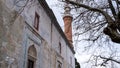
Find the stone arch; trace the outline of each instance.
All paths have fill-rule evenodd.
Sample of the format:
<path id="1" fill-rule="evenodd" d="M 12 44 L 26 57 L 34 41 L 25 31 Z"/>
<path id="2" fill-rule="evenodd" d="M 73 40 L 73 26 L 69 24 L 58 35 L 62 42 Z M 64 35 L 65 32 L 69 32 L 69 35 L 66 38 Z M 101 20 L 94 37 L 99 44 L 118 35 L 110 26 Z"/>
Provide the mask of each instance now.
<path id="1" fill-rule="evenodd" d="M 31 45 L 28 49 L 28 56 L 30 56 L 34 58 L 37 58 L 37 53 L 36 49 L 34 45 Z"/>
<path id="2" fill-rule="evenodd" d="M 37 57 L 37 53 L 36 49 L 34 45 L 31 45 L 28 49 L 28 57 L 27 64 L 27 68 L 35 68 Z"/>

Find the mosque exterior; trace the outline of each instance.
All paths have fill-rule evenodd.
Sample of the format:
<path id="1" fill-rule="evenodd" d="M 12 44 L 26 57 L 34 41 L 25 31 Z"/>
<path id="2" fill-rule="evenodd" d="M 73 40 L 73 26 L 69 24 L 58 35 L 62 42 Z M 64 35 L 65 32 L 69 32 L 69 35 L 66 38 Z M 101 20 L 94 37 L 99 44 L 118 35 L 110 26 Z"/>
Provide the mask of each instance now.
<path id="1" fill-rule="evenodd" d="M 75 68 L 75 59 L 74 55 L 75 53 L 73 49 L 74 49 L 72 43 L 72 29 L 71 25 L 72 21 L 72 17 L 69 10 L 65 9 L 65 14 L 63 17 L 63 18 L 65 25 L 65 32 L 63 32 L 55 17 L 54 13 L 52 11 L 49 7 L 45 0 L 29 0 L 25 2 L 23 2 L 23 0 L 0 0 L 0 9 L 1 7 L 0 14 L 0 68 Z M 66 8 L 70 9 L 69 8 L 68 5 Z"/>

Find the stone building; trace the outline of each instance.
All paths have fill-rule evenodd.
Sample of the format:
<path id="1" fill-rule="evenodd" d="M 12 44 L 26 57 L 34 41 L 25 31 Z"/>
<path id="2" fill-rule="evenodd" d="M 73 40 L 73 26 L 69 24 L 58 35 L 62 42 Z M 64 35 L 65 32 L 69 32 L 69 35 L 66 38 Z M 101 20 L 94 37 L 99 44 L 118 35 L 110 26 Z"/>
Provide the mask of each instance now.
<path id="1" fill-rule="evenodd" d="M 71 30 L 70 33 L 66 31 L 68 34 L 65 35 L 58 23 L 52 11 L 47 4 L 45 0 L 26 0 L 23 2 L 24 0 L 0 0 L 0 42 L 0 68 L 75 68 L 75 60 L 74 56 L 75 52 L 74 52 L 72 43 L 71 42 L 71 38 L 69 41 L 66 36 L 70 34 L 70 39 L 71 37 Z M 72 21 L 72 17 L 70 16 L 65 15 L 64 18 L 63 17 L 65 23 L 71 23 Z M 69 30 L 70 29 L 65 26 L 67 29 L 65 30 Z"/>

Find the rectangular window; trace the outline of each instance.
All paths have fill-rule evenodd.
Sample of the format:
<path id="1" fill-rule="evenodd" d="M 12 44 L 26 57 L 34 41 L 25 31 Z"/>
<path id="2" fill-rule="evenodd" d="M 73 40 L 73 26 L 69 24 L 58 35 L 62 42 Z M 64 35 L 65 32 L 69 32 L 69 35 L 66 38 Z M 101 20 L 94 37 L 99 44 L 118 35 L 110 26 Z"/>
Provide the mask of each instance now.
<path id="1" fill-rule="evenodd" d="M 28 63 L 27 68 L 34 68 L 34 61 L 29 59 L 28 58 Z"/>
<path id="2" fill-rule="evenodd" d="M 60 55 L 61 53 L 61 48 L 62 50 L 61 43 L 59 41 L 59 46 L 58 47 Z"/>
<path id="3" fill-rule="evenodd" d="M 35 11 L 35 16 L 34 23 L 34 27 L 37 31 L 39 28 L 39 17 L 40 17 Z"/>
<path id="4" fill-rule="evenodd" d="M 72 57 L 70 57 L 70 64 L 72 64 Z"/>

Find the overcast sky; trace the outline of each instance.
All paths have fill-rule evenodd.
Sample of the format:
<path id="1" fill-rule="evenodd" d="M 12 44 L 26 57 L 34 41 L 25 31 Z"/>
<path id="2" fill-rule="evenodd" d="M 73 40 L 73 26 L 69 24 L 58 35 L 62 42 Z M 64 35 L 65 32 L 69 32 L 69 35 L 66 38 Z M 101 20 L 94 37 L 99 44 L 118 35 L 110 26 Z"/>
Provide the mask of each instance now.
<path id="1" fill-rule="evenodd" d="M 53 10 L 55 17 L 56 15 L 57 20 L 63 30 L 64 27 L 64 23 L 63 22 L 62 15 L 64 11 L 61 6 L 57 0 L 46 0 L 49 5 L 49 7 Z"/>

